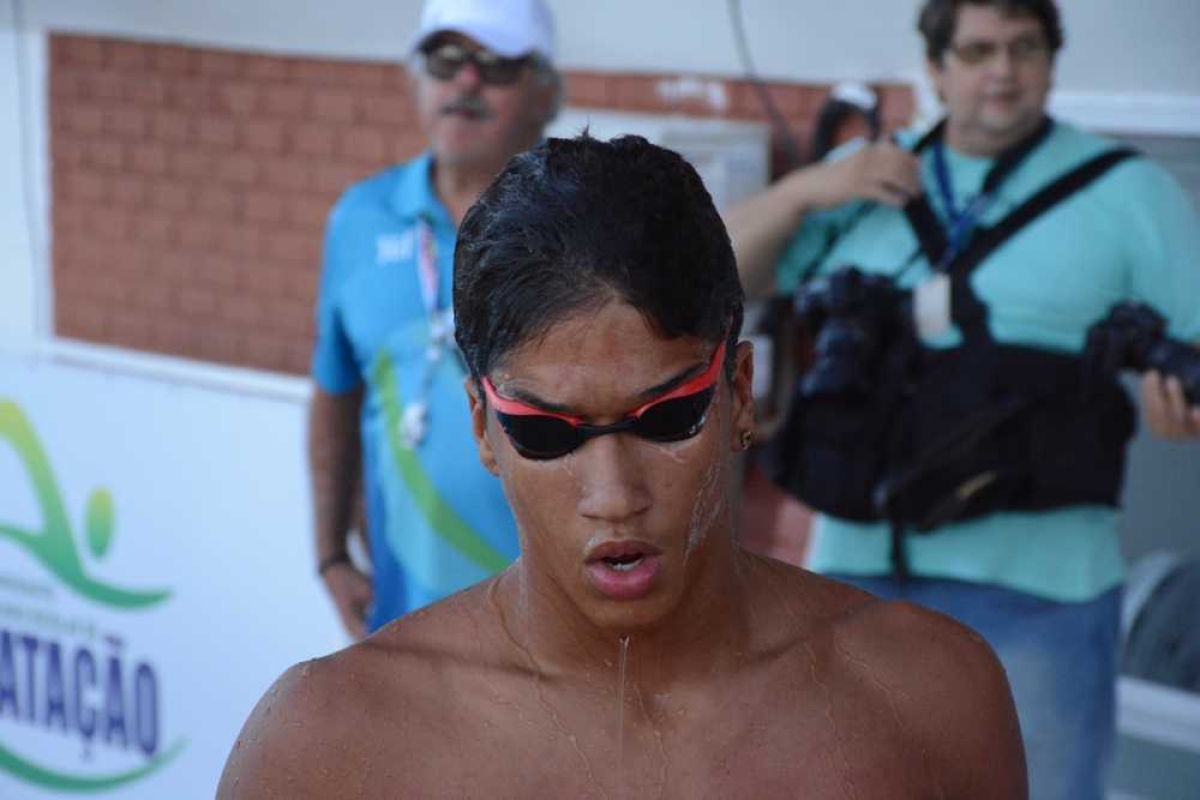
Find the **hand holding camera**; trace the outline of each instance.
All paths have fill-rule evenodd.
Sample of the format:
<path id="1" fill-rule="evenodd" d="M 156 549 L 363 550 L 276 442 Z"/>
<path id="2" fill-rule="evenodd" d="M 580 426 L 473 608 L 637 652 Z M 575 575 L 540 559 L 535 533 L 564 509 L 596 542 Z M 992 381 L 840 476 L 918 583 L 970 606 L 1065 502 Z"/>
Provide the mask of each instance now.
<path id="1" fill-rule="evenodd" d="M 1200 349 L 1166 335 L 1166 323 L 1163 317 L 1147 304 L 1136 302 L 1126 302 L 1114 306 L 1108 315 L 1089 329 L 1085 353 L 1085 361 L 1104 376 L 1111 376 L 1122 370 L 1133 370 L 1139 372 L 1155 371 L 1164 376 L 1177 378 L 1188 405 L 1200 405 Z"/>

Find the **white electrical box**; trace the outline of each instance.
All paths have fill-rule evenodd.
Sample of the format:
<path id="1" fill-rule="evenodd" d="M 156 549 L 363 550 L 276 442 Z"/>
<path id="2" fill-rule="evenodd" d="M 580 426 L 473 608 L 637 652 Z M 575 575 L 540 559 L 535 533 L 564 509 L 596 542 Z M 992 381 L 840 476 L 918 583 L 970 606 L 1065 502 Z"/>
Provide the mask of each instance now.
<path id="1" fill-rule="evenodd" d="M 640 135 L 652 142 L 680 153 L 696 168 L 720 211 L 744 197 L 765 188 L 769 175 L 769 128 L 762 123 L 670 115 L 643 114 L 574 108 L 565 108 L 547 130 L 547 136 L 568 138 L 575 136 L 586 128 L 594 138 L 607 139 L 624 134 Z"/>

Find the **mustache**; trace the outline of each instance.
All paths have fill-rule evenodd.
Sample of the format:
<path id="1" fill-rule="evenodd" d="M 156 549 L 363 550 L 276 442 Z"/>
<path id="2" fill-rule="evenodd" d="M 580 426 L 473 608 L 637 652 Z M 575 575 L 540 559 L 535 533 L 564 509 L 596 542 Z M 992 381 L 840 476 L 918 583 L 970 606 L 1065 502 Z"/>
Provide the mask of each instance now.
<path id="1" fill-rule="evenodd" d="M 493 115 L 489 105 L 479 95 L 471 94 L 465 94 L 455 98 L 443 105 L 440 109 L 440 113 L 444 114 L 453 113 L 460 113 L 479 118 L 487 118 Z"/>

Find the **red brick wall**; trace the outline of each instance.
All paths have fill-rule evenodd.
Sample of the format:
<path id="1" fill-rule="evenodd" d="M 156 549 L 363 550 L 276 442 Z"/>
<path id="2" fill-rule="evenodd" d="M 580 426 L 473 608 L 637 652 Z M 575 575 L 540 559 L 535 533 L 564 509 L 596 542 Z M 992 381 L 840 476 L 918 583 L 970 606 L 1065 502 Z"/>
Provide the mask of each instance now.
<path id="1" fill-rule="evenodd" d="M 329 205 L 350 182 L 418 153 L 423 147 L 400 68 L 386 63 L 279 57 L 215 49 L 55 34 L 49 47 L 53 270 L 56 333 L 65 337 L 223 363 L 293 373 L 307 372 L 313 330 L 313 304 L 318 279 L 321 231 Z M 655 89 L 664 75 L 567 73 L 567 102 L 572 106 L 713 116 L 697 103 L 666 104 Z M 769 89 L 794 132 L 805 142 L 826 87 L 773 83 Z M 730 119 L 765 118 L 747 82 L 726 81 Z M 901 124 L 911 113 L 911 97 L 904 87 L 880 87 L 886 123 Z"/>

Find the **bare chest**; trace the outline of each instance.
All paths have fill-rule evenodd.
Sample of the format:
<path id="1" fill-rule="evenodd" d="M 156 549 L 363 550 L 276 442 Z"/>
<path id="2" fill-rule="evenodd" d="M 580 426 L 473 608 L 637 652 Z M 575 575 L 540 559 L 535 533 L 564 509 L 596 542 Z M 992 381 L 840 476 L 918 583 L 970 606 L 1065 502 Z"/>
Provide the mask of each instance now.
<path id="1" fill-rule="evenodd" d="M 395 796 L 400 785 L 420 796 L 475 797 L 686 798 L 702 797 L 919 798 L 938 797 L 938 772 L 928 755 L 887 703 L 865 703 L 836 689 L 798 680 L 685 698 L 627 693 L 621 706 L 610 692 L 557 694 L 542 687 L 533 693 L 492 691 L 465 696 L 443 717 L 429 720 L 423 735 L 415 731 L 389 745 L 384 738 L 376 762 L 390 765 L 388 783 L 371 781 L 366 796 Z"/>

